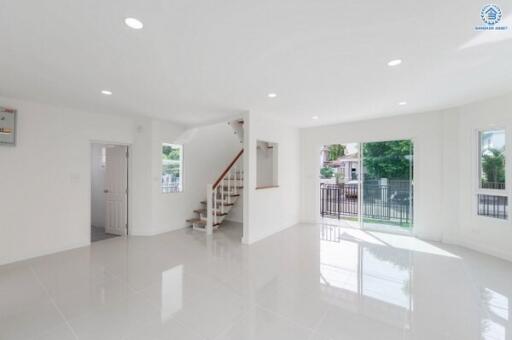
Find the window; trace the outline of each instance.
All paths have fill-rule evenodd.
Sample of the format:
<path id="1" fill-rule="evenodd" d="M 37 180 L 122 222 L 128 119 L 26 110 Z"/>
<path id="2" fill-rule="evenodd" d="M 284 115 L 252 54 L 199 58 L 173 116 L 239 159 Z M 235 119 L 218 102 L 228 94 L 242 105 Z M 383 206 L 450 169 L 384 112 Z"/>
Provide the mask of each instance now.
<path id="1" fill-rule="evenodd" d="M 505 130 L 496 130 L 494 131 L 484 131 L 480 132 L 480 152 L 479 156 L 480 160 L 480 189 L 496 189 L 501 190 L 505 189 Z"/>
<path id="2" fill-rule="evenodd" d="M 162 146 L 162 167 L 161 188 L 163 193 L 183 192 L 183 145 L 167 144 L 164 143 Z"/>
<path id="3" fill-rule="evenodd" d="M 105 168 L 106 166 L 106 148 L 104 145 L 101 150 L 101 167 Z"/>
<path id="4" fill-rule="evenodd" d="M 505 157 L 506 147 L 505 130 L 488 130 L 484 131 L 480 131 L 478 135 L 479 139 L 478 166 L 479 170 L 478 175 L 477 210 L 478 215 L 483 216 L 500 219 L 508 219 L 508 194 L 506 191 L 506 155 Z"/>

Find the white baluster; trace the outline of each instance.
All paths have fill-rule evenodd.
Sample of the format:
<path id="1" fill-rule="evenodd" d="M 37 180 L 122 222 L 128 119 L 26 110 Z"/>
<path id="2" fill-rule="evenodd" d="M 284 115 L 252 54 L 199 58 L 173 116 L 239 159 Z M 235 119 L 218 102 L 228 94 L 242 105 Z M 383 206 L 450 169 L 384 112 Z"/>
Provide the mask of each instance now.
<path id="1" fill-rule="evenodd" d="M 240 162 L 238 159 L 237 164 L 237 169 L 236 169 L 238 176 L 238 182 L 237 180 L 238 185 L 240 185 L 241 179 L 239 171 L 240 173 Z M 239 190 L 237 186 L 237 194 L 239 194 Z"/>
<path id="2" fill-rule="evenodd" d="M 237 186 L 238 188 L 237 172 L 237 166 L 238 160 L 233 167 L 234 173 L 235 188 L 234 191 L 235 195 L 238 194 L 238 190 Z"/>
<path id="3" fill-rule="evenodd" d="M 225 191 L 223 186 L 222 185 L 219 187 L 221 191 L 221 199 L 222 203 L 221 208 L 221 215 L 224 211 L 224 203 L 225 199 L 224 195 Z"/>
<path id="4" fill-rule="evenodd" d="M 215 223 L 212 212 L 213 212 L 213 207 L 216 203 L 216 197 L 213 195 L 214 191 L 211 184 L 207 184 L 207 216 L 206 230 L 207 234 L 213 234 L 213 226 Z"/>
<path id="5" fill-rule="evenodd" d="M 227 176 L 227 196 L 229 200 L 230 198 L 230 194 L 231 196 L 230 189 L 231 182 L 230 179 L 230 171 L 228 171 Z"/>

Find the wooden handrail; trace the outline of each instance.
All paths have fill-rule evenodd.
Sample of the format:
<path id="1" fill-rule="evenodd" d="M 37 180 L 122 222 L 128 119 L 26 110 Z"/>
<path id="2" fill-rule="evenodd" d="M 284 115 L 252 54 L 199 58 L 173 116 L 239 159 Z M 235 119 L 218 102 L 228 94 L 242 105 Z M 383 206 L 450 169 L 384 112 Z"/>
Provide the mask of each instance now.
<path id="1" fill-rule="evenodd" d="M 234 159 L 224 171 L 214 184 L 212 189 L 216 189 L 220 183 L 224 178 L 229 171 L 237 161 L 242 155 L 244 151 L 244 149 L 242 149 L 237 155 Z"/>

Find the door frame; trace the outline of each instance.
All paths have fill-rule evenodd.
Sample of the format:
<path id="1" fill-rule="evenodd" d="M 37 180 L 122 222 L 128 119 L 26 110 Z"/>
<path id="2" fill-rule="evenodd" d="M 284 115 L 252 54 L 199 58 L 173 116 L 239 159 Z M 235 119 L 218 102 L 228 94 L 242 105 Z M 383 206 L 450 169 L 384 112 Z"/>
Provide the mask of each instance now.
<path id="1" fill-rule="evenodd" d="M 127 211 L 126 215 L 127 221 L 127 225 L 126 236 L 131 235 L 131 228 L 132 214 L 133 208 L 132 210 L 131 188 L 133 183 L 132 168 L 132 144 L 130 143 L 116 141 L 96 140 L 89 140 L 89 156 L 88 160 L 89 174 L 89 183 L 88 202 L 89 206 L 88 233 L 89 235 L 88 242 L 91 243 L 90 235 L 91 231 L 92 217 L 92 207 L 91 203 L 92 197 L 92 171 L 91 173 L 92 165 L 92 144 L 111 145 L 121 146 L 127 148 L 128 155 L 127 162 Z"/>
<path id="2" fill-rule="evenodd" d="M 420 183 L 418 174 L 420 173 L 420 169 L 417 154 L 418 154 L 417 139 L 416 137 L 400 136 L 398 137 L 394 137 L 378 139 L 370 139 L 362 141 L 331 141 L 327 143 L 323 143 L 319 144 L 315 151 L 320 150 L 324 145 L 345 144 L 355 143 L 359 144 L 359 151 L 360 155 L 359 162 L 359 166 L 360 178 L 358 188 L 360 194 L 358 198 L 358 207 L 359 211 L 358 222 L 358 227 L 360 230 L 369 231 L 383 232 L 391 234 L 406 235 L 416 236 L 416 227 L 415 229 L 417 206 L 418 202 L 417 198 L 418 184 Z M 413 202 L 411 206 L 413 210 L 413 223 L 410 231 L 398 232 L 391 230 L 377 230 L 369 228 L 363 228 L 362 217 L 362 200 L 363 198 L 362 187 L 364 179 L 363 172 L 363 161 L 362 148 L 363 144 L 368 143 L 393 141 L 396 140 L 410 140 L 413 145 L 413 150 L 412 154 L 413 164 L 412 172 L 413 178 Z M 327 223 L 320 215 L 320 179 L 318 175 L 315 175 L 315 207 L 316 223 Z M 316 165 L 316 174 L 320 173 L 320 164 L 319 161 Z"/>
<path id="3" fill-rule="evenodd" d="M 398 139 L 391 139 L 378 141 L 360 142 L 359 145 L 359 151 L 360 155 L 359 160 L 360 175 L 359 188 L 358 206 L 359 216 L 359 229 L 367 231 L 383 232 L 387 233 L 401 235 L 414 235 L 415 218 L 415 211 L 416 201 L 415 197 L 416 191 L 416 177 L 417 173 L 416 156 L 416 144 L 414 138 L 402 138 Z M 404 140 L 409 140 L 412 144 L 412 166 L 410 169 L 410 174 L 412 179 L 411 184 L 411 191 L 413 199 L 409 205 L 412 212 L 412 221 L 410 230 L 406 231 L 399 231 L 396 229 L 387 230 L 384 228 L 381 229 L 377 228 L 365 227 L 363 219 L 363 210 L 364 196 L 363 187 L 364 183 L 363 166 L 363 162 L 364 158 L 363 153 L 363 144 L 396 141 L 402 141 Z"/>

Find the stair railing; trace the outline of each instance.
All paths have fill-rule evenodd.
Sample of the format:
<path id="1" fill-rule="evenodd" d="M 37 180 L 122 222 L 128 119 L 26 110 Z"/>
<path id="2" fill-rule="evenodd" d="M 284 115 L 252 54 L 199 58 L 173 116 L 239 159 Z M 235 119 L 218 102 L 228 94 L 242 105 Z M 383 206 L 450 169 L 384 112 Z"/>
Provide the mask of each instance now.
<path id="1" fill-rule="evenodd" d="M 243 168 L 243 162 L 240 160 L 244 150 L 242 149 L 224 171 L 214 184 L 207 184 L 207 219 L 206 230 L 207 234 L 213 234 L 213 227 L 219 225 L 227 210 L 225 203 L 231 204 L 231 195 L 238 195 L 239 191 L 239 182 L 241 179 L 241 171 Z"/>

